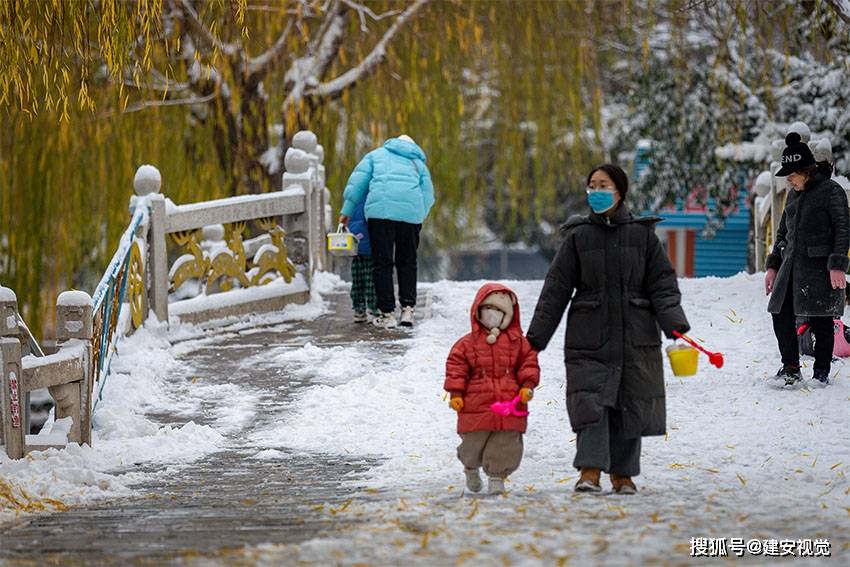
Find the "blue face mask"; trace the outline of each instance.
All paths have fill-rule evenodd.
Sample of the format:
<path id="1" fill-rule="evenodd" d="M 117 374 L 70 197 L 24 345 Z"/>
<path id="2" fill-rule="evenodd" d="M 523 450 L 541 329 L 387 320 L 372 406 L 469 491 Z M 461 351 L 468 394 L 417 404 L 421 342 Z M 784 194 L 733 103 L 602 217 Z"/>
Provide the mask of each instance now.
<path id="1" fill-rule="evenodd" d="M 616 190 L 604 189 L 594 190 L 588 189 L 587 194 L 587 200 L 588 204 L 595 213 L 602 214 L 613 208 L 616 203 Z"/>

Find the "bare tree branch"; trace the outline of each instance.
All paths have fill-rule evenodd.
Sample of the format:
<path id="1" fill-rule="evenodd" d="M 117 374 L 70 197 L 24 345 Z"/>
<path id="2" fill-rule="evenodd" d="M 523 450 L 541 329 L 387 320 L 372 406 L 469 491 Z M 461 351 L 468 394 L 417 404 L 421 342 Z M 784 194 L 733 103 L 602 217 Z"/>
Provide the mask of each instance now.
<path id="1" fill-rule="evenodd" d="M 253 58 L 248 62 L 247 70 L 248 76 L 255 77 L 264 75 L 285 55 L 286 43 L 293 26 L 293 20 L 289 20 L 285 28 L 274 45 L 263 53 L 258 56 Z"/>
<path id="2" fill-rule="evenodd" d="M 334 0 L 333 6 L 320 27 L 319 31 L 310 42 L 304 55 L 294 60 L 284 78 L 284 85 L 289 94 L 284 103 L 284 109 L 294 102 L 302 99 L 306 88 L 318 85 L 320 79 L 330 66 L 337 55 L 339 46 L 344 38 L 348 8 L 340 3 L 340 0 Z"/>
<path id="3" fill-rule="evenodd" d="M 305 91 L 308 96 L 336 98 L 374 70 L 385 58 L 387 45 L 393 40 L 400 30 L 429 0 L 418 0 L 399 15 L 381 39 L 361 63 L 335 78 Z"/>
<path id="4" fill-rule="evenodd" d="M 342 0 L 344 4 L 357 11 L 361 20 L 361 31 L 368 31 L 365 18 L 367 15 L 375 21 L 379 21 L 386 18 L 394 16 L 400 13 L 402 10 L 391 10 L 379 15 L 374 12 L 371 8 L 353 0 Z"/>
<path id="5" fill-rule="evenodd" d="M 112 110 L 102 113 L 101 117 L 108 117 L 119 114 L 126 114 L 143 110 L 148 108 L 203 104 L 209 102 L 215 98 L 215 93 L 209 95 L 200 97 L 194 97 L 179 99 L 171 99 L 151 101 L 143 101 L 129 106 L 122 110 Z"/>
<path id="6" fill-rule="evenodd" d="M 181 0 L 180 6 L 181 6 L 184 19 L 194 36 L 211 47 L 229 56 L 237 54 L 238 49 L 235 45 L 223 42 L 214 36 L 210 29 L 204 24 L 199 15 L 192 5 L 188 0 Z"/>
<path id="7" fill-rule="evenodd" d="M 170 92 L 184 92 L 190 90 L 190 84 L 169 79 L 153 67 L 148 72 L 149 74 L 148 81 L 137 83 L 131 71 L 125 70 L 122 82 L 125 86 L 141 90 L 151 90 L 165 93 Z"/>
<path id="8" fill-rule="evenodd" d="M 341 3 L 338 8 L 334 13 L 331 23 L 322 37 L 316 49 L 311 72 L 312 76 L 318 79 L 324 76 L 338 54 L 340 46 L 345 37 L 345 25 L 347 18 L 347 8 Z"/>
<path id="9" fill-rule="evenodd" d="M 827 4 L 831 6 L 841 20 L 843 20 L 845 24 L 850 25 L 850 3 L 846 0 L 826 0 Z"/>

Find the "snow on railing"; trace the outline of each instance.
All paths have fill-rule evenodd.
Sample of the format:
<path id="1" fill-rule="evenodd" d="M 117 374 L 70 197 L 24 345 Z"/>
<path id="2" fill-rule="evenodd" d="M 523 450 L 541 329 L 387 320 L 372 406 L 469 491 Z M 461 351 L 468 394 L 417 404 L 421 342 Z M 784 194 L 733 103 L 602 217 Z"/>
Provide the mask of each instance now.
<path id="1" fill-rule="evenodd" d="M 189 320 L 278 309 L 286 303 L 308 301 L 312 271 L 326 268 L 324 238 L 331 216 L 322 150 L 312 132 L 297 133 L 286 155 L 281 191 L 177 206 L 161 195 L 161 175 L 155 167 L 143 164 L 137 171 L 130 206 L 132 217 L 92 297 L 81 291 L 66 291 L 57 298 L 56 319 L 58 352 L 45 357 L 22 356 L 21 339 L 27 340 L 14 291 L 0 287 L 0 442 L 10 458 L 20 458 L 29 451 L 64 446 L 64 442 L 91 443 L 91 420 L 108 378 L 111 359 L 122 336 L 142 326 L 150 308 L 161 321 L 168 323 L 168 301 L 176 280 L 201 279 L 204 294 L 208 282 L 219 282 L 223 291 L 234 285 L 255 288 L 241 293 L 241 301 L 234 303 L 229 297 L 197 298 L 175 304 L 174 315 Z M 55 403 L 55 419 L 61 434 L 28 435 L 29 423 L 25 405 L 29 392 L 46 387 Z M 188 246 L 192 254 L 183 254 L 168 271 L 166 240 L 168 235 L 179 244 Z M 254 222 L 265 234 L 243 242 L 241 235 L 248 222 Z M 201 227 L 212 241 L 197 243 L 194 236 Z M 232 226 L 229 243 L 217 242 L 224 236 L 223 224 Z M 297 247 L 292 263 L 286 238 Z"/>
<path id="2" fill-rule="evenodd" d="M 0 291 L 0 382 L 0 435 L 7 455 L 11 458 L 20 458 L 29 451 L 64 445 L 53 445 L 49 442 L 54 439 L 27 435 L 29 430 L 28 413 L 24 405 L 31 391 L 47 388 L 55 403 L 55 416 L 57 420 L 69 418 L 68 440 L 79 443 L 91 443 L 91 415 L 90 411 L 91 377 L 92 299 L 87 293 L 77 291 L 63 292 L 57 300 L 57 342 L 60 350 L 48 356 L 22 356 L 21 334 L 18 325 L 17 300 L 14 292 L 3 287 Z"/>
<path id="3" fill-rule="evenodd" d="M 150 196 L 151 209 L 150 248 L 150 302 L 152 311 L 160 321 L 168 322 L 171 298 L 182 302 L 170 311 L 181 320 L 200 321 L 234 314 L 234 304 L 221 297 L 209 302 L 197 297 L 265 285 L 280 278 L 291 287 L 279 286 L 275 288 L 279 301 L 270 301 L 266 294 L 241 294 L 239 311 L 253 312 L 260 308 L 260 301 L 248 298 L 263 296 L 264 310 L 287 302 L 308 300 L 301 280 L 309 283 L 313 272 L 327 268 L 324 239 L 330 217 L 329 192 L 325 186 L 324 152 L 312 131 L 303 131 L 296 134 L 285 156 L 281 190 L 257 195 L 247 195 L 197 203 L 176 205 L 159 193 Z M 169 267 L 168 240 L 182 249 Z M 261 233 L 245 240 L 242 234 L 250 229 Z M 224 241 L 225 225 L 229 226 L 229 238 Z"/>
<path id="4" fill-rule="evenodd" d="M 122 319 L 122 312 L 129 289 L 132 296 L 126 304 L 132 312 L 130 319 L 134 323 L 130 331 L 138 327 L 144 317 L 143 307 L 144 303 L 144 271 L 143 260 L 150 215 L 147 201 L 142 199 L 135 202 L 133 215 L 129 225 L 123 234 L 116 250 L 96 289 L 92 299 L 93 311 L 93 345 L 92 374 L 97 393 L 91 405 L 92 414 L 102 394 L 108 374 L 112 356 L 116 350 L 118 342 L 124 333 L 116 332 Z M 129 281 L 135 282 L 128 286 Z"/>

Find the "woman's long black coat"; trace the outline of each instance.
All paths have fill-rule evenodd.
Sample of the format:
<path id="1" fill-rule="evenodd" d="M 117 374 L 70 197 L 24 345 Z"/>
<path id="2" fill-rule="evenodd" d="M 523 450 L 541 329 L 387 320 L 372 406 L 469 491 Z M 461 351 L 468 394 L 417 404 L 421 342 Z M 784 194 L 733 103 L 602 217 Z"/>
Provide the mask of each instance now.
<path id="1" fill-rule="evenodd" d="M 567 378 L 567 406 L 572 428 L 576 431 L 601 421 L 604 407 L 617 407 L 622 411 L 625 434 L 629 437 L 664 434 L 666 430 L 665 394 L 659 325 L 670 338 L 674 329 L 685 333 L 689 328 L 683 309 L 675 272 L 654 230 L 659 218 L 634 218 L 624 205 L 610 219 L 593 214 L 588 217 L 574 216 L 562 227 L 565 237 L 547 275 L 527 336 L 532 346 L 538 350 L 545 348 L 558 326 L 566 307 L 570 303 L 565 342 L 565 355 Z"/>

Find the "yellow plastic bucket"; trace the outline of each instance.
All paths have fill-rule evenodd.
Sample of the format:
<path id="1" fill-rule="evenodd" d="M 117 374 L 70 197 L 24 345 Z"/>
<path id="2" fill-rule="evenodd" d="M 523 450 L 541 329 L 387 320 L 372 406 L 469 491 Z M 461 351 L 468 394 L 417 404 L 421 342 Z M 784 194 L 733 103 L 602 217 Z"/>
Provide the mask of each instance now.
<path id="1" fill-rule="evenodd" d="M 675 376 L 692 376 L 697 373 L 698 365 L 698 351 L 692 347 L 684 345 L 672 345 L 666 349 L 667 355 L 670 361 L 673 372 Z"/>
<path id="2" fill-rule="evenodd" d="M 341 256 L 352 256 L 357 255 L 358 247 L 358 241 L 354 235 L 341 225 L 337 228 L 337 232 L 327 234 L 327 247 L 329 252 L 334 255 Z"/>

